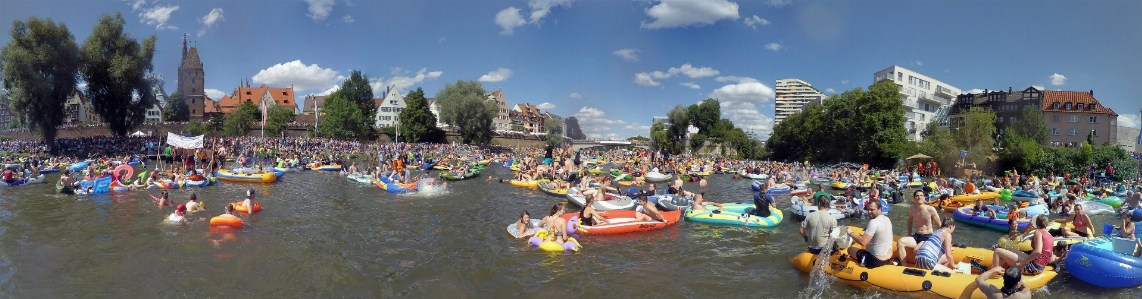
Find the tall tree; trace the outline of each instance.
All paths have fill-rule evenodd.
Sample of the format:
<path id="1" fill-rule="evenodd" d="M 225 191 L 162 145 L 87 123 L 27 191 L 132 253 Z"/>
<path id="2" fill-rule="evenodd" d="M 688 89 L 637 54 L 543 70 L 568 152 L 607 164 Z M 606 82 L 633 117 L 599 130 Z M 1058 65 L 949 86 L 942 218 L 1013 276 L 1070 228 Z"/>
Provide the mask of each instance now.
<path id="1" fill-rule="evenodd" d="M 362 115 L 359 107 L 356 103 L 347 99 L 339 92 L 334 92 L 327 97 L 321 110 L 323 115 L 322 119 L 318 126 L 317 132 L 318 136 L 339 139 L 352 139 L 361 137 L 363 134 L 359 127 L 363 119 L 370 119 Z"/>
<path id="2" fill-rule="evenodd" d="M 163 109 L 163 116 L 164 121 L 175 122 L 179 122 L 188 121 L 190 117 L 190 113 L 188 105 L 185 102 L 181 93 L 177 91 L 168 98 Z"/>
<path id="3" fill-rule="evenodd" d="M 587 138 L 579 126 L 577 118 L 572 116 L 565 119 L 567 137 L 576 140 L 582 140 Z"/>
<path id="4" fill-rule="evenodd" d="M 720 105 L 719 100 L 708 98 L 698 104 L 694 104 L 688 107 L 688 111 L 689 117 L 695 127 L 699 129 L 699 133 L 710 136 L 712 131 L 721 118 Z"/>
<path id="5" fill-rule="evenodd" d="M 436 126 L 437 118 L 431 111 L 422 89 L 418 87 L 415 91 L 409 92 L 405 98 L 406 106 L 400 113 L 399 117 L 400 123 L 400 134 L 406 142 L 421 142 L 426 141 L 438 129 Z"/>
<path id="6" fill-rule="evenodd" d="M 986 158 L 994 154 L 993 145 L 993 137 L 997 131 L 995 127 L 996 116 L 994 112 L 989 109 L 974 107 L 951 121 L 951 132 L 957 148 L 952 150 L 967 150 L 968 156 L 963 160 L 967 163 L 976 163 L 977 167 L 983 167 L 986 163 Z"/>
<path id="7" fill-rule="evenodd" d="M 493 126 L 492 122 L 498 114 L 499 109 L 493 101 L 489 101 L 483 96 L 486 92 L 481 83 L 469 80 L 459 80 L 453 84 L 448 84 L 440 91 L 435 96 L 437 102 L 440 103 L 441 117 L 444 123 L 457 127 L 464 143 L 476 143 L 480 144 L 491 142 Z"/>
<path id="8" fill-rule="evenodd" d="M 553 146 L 558 144 L 563 141 L 563 127 L 562 123 L 554 118 L 547 118 L 544 125 L 545 129 L 546 137 L 546 143 Z"/>
<path id="9" fill-rule="evenodd" d="M 256 121 L 260 121 L 261 117 L 260 110 L 251 102 L 243 102 L 234 110 L 226 115 L 222 131 L 225 136 L 245 136 L 250 129 L 253 128 Z"/>
<path id="10" fill-rule="evenodd" d="M 1038 109 L 1024 109 L 1016 122 L 1009 126 L 1008 132 L 1013 132 L 1025 136 L 1042 145 L 1047 145 L 1049 141 L 1049 131 L 1042 111 Z"/>
<path id="11" fill-rule="evenodd" d="M 689 109 L 681 105 L 676 105 L 667 115 L 668 120 L 670 123 L 668 130 L 670 139 L 680 142 L 684 142 L 685 139 L 688 132 L 688 128 L 690 124 Z M 686 143 L 682 143 L 683 148 Z"/>
<path id="12" fill-rule="evenodd" d="M 146 76 L 153 69 L 152 62 L 155 50 L 156 35 L 151 35 L 140 43 L 132 36 L 124 32 L 123 27 L 125 22 L 120 13 L 113 16 L 106 14 L 102 15 L 90 36 L 85 41 L 81 50 L 81 75 L 87 83 L 87 95 L 91 102 L 94 112 L 100 116 L 111 132 L 118 136 L 124 136 L 145 120 L 146 109 L 150 108 L 156 101 Z"/>
<path id="13" fill-rule="evenodd" d="M 57 24 L 50 19 L 41 19 L 33 17 L 25 21 L 14 21 L 10 34 L 12 39 L 0 52 L 3 61 L 2 70 L 6 88 L 10 91 L 12 111 L 27 124 L 39 130 L 52 153 L 57 150 L 54 143 L 57 133 L 57 127 L 64 122 L 65 114 L 64 107 L 68 97 L 76 92 L 77 78 L 76 74 L 79 66 L 79 51 L 74 39 L 64 23 Z"/>
<path id="14" fill-rule="evenodd" d="M 353 70 L 348 78 L 344 81 L 338 91 L 343 98 L 357 105 L 361 115 L 365 115 L 365 119 L 361 120 L 360 128 L 354 130 L 362 131 L 366 128 L 370 128 L 373 124 L 372 119 L 376 111 L 373 100 L 374 96 L 374 92 L 368 81 L 367 75 L 358 70 Z M 382 90 L 379 92 L 386 92 Z"/>
<path id="15" fill-rule="evenodd" d="M 267 113 L 268 115 L 264 129 L 266 136 L 276 136 L 280 135 L 288 124 L 294 121 L 295 117 L 293 110 L 277 105 L 273 105 L 268 109 Z"/>

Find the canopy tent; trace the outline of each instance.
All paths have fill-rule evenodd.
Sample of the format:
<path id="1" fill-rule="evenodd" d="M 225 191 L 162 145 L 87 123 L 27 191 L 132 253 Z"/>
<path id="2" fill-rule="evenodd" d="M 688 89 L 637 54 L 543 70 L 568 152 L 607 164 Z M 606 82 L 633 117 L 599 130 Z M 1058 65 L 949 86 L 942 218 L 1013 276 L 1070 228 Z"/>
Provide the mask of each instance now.
<path id="1" fill-rule="evenodd" d="M 144 133 L 141 131 L 137 131 L 129 135 L 132 137 L 139 137 L 148 136 L 148 134 Z"/>
<path id="2" fill-rule="evenodd" d="M 920 159 L 931 159 L 932 157 L 922 154 L 917 154 L 906 158 L 907 160 Z"/>
<path id="3" fill-rule="evenodd" d="M 203 135 L 192 137 L 187 137 L 168 132 L 167 140 L 167 144 L 178 148 L 189 149 L 198 149 L 203 148 Z"/>

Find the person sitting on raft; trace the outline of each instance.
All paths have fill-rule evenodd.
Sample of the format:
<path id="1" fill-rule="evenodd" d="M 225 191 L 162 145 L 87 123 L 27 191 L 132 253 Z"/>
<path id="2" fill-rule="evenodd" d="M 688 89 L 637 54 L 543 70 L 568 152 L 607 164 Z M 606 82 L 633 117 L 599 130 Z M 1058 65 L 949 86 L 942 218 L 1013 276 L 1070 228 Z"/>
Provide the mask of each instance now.
<path id="1" fill-rule="evenodd" d="M 1030 289 L 1026 288 L 1022 281 L 1022 274 L 1019 269 L 1013 268 L 1005 270 L 1000 267 L 994 267 L 989 270 L 985 271 L 977 276 L 976 280 L 976 284 L 981 292 L 988 298 L 1027 299 L 1031 298 L 1031 293 Z M 1003 273 L 1003 286 L 998 288 L 986 282 L 998 273 Z"/>
<path id="2" fill-rule="evenodd" d="M 206 177 L 201 174 L 198 173 L 197 170 L 191 170 L 191 174 L 187 177 L 187 180 L 194 181 L 203 181 L 207 179 Z"/>
<path id="3" fill-rule="evenodd" d="M 565 210 L 564 206 L 560 204 L 554 204 L 551 208 L 549 215 L 541 219 L 540 226 L 549 231 L 550 240 L 559 244 L 563 244 L 566 239 L 566 231 L 565 233 L 566 222 L 560 217 L 564 214 Z"/>
<path id="4" fill-rule="evenodd" d="M 771 196 L 767 194 L 767 190 L 763 189 L 760 193 L 754 195 L 754 200 L 755 208 L 750 214 L 763 218 L 771 216 L 771 208 L 776 208 L 774 201 Z"/>
<path id="5" fill-rule="evenodd" d="M 1073 237 L 1088 237 L 1093 236 L 1093 224 L 1088 215 L 1082 212 L 1082 205 L 1074 205 L 1074 215 L 1063 219 L 1055 220 L 1055 222 L 1062 224 L 1059 230 L 1053 229 L 1049 231 L 1052 236 Z M 1073 229 L 1067 226 L 1068 222 L 1073 225 Z"/>
<path id="6" fill-rule="evenodd" d="M 60 179 L 60 184 L 64 186 L 75 186 L 77 182 L 76 181 L 71 175 L 72 175 L 71 171 L 66 169 Z"/>
<path id="7" fill-rule="evenodd" d="M 847 254 L 855 259 L 863 267 L 870 269 L 889 264 L 891 265 L 893 236 L 891 220 L 887 216 L 883 215 L 880 205 L 880 201 L 872 201 L 864 208 L 870 219 L 864 233 L 857 237 L 851 227 L 848 230 L 847 234 L 857 243 L 862 245 L 865 249 L 861 249 L 856 246 L 848 247 Z"/>
<path id="8" fill-rule="evenodd" d="M 938 270 L 946 272 L 955 272 L 956 264 L 956 260 L 952 253 L 952 234 L 955 229 L 955 223 L 953 218 L 946 217 L 942 220 L 940 228 L 932 233 L 927 240 L 919 244 L 915 252 L 915 263 L 918 268 L 930 270 Z"/>
<path id="9" fill-rule="evenodd" d="M 638 196 L 638 203 L 639 205 L 636 211 L 635 221 L 659 221 L 664 223 L 668 223 L 660 211 L 656 208 L 654 204 L 650 203 L 647 194 L 642 194 Z"/>
<path id="10" fill-rule="evenodd" d="M 526 232 L 534 228 L 531 222 L 530 215 L 526 210 L 522 212 L 520 217 L 515 224 L 518 231 L 518 235 L 522 238 L 527 236 Z"/>
<path id="11" fill-rule="evenodd" d="M 987 216 L 992 219 L 997 218 L 997 214 L 994 210 L 983 204 L 982 200 L 977 199 L 974 206 L 972 208 L 972 212 L 977 215 L 982 216 Z"/>
<path id="12" fill-rule="evenodd" d="M 712 202 L 704 200 L 704 193 L 706 192 L 702 192 L 695 195 L 695 199 L 692 205 L 692 209 L 696 211 L 703 211 L 707 210 L 706 206 L 707 204 L 716 206 L 718 210 L 723 212 L 726 211 L 721 203 Z"/>
<path id="13" fill-rule="evenodd" d="M 1018 250 L 1011 250 L 1003 248 L 996 248 L 994 252 L 993 264 L 1001 268 L 1013 268 L 1020 269 L 1025 275 L 1036 275 L 1042 273 L 1045 269 L 1047 265 L 1056 261 L 1053 251 L 1054 239 L 1046 229 L 1049 221 L 1046 215 L 1039 215 L 1033 221 L 1036 228 L 1031 239 L 1032 251 L 1028 254 Z M 973 267 L 978 268 L 982 267 L 977 262 L 973 261 Z"/>
<path id="14" fill-rule="evenodd" d="M 1121 223 L 1120 225 L 1116 225 L 1112 228 L 1118 232 L 1118 237 L 1136 241 L 1137 244 L 1132 255 L 1135 257 L 1139 257 L 1142 252 L 1142 239 L 1137 238 L 1135 230 L 1136 228 L 1135 223 L 1131 221 L 1132 215 L 1132 211 L 1124 211 L 1120 213 Z"/>
<path id="15" fill-rule="evenodd" d="M 601 217 L 593 206 L 593 204 L 596 200 L 596 196 L 587 196 L 585 199 L 584 209 L 580 211 L 580 220 L 583 226 L 605 225 L 609 223 L 605 218 Z"/>

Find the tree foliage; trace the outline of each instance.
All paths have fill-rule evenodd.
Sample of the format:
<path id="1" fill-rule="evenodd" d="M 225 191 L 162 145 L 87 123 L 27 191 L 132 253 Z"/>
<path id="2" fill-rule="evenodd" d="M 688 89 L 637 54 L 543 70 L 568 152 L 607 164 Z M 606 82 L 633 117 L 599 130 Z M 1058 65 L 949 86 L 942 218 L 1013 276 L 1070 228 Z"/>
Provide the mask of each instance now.
<path id="1" fill-rule="evenodd" d="M 637 136 L 630 137 L 625 140 L 632 141 L 637 141 L 641 142 L 650 141 L 651 139 L 647 137 L 645 137 L 641 135 L 637 135 Z"/>
<path id="2" fill-rule="evenodd" d="M 423 142 L 432 141 L 440 129 L 436 127 L 437 118 L 431 111 L 422 89 L 418 87 L 415 91 L 409 92 L 405 98 L 406 106 L 399 114 L 400 128 L 400 134 L 406 142 Z"/>
<path id="3" fill-rule="evenodd" d="M 282 134 L 288 124 L 294 121 L 295 117 L 293 110 L 281 106 L 273 105 L 268 109 L 267 114 L 266 123 L 264 127 L 265 134 L 269 136 L 277 136 Z"/>
<path id="4" fill-rule="evenodd" d="M 487 101 L 484 97 L 485 91 L 480 82 L 459 80 L 453 84 L 448 84 L 434 96 L 441 107 L 440 112 L 443 122 L 458 128 L 461 138 L 465 144 L 474 143 L 484 144 L 490 142 L 492 135 L 494 118 L 498 115 L 499 109 L 493 101 Z"/>
<path id="5" fill-rule="evenodd" d="M 679 142 L 683 142 L 686 138 L 688 132 L 688 128 L 690 124 L 690 118 L 689 109 L 681 105 L 677 105 L 667 114 L 667 118 L 670 124 L 668 128 L 667 128 L 670 138 Z"/>
<path id="6" fill-rule="evenodd" d="M 196 120 L 191 120 L 184 126 L 182 131 L 186 134 L 191 136 L 202 135 L 206 135 L 212 133 L 210 126 L 210 124 Z"/>
<path id="7" fill-rule="evenodd" d="M 568 138 L 575 140 L 580 140 L 587 139 L 585 135 L 582 131 L 579 125 L 577 118 L 572 116 L 565 119 L 566 133 Z"/>
<path id="8" fill-rule="evenodd" d="M 372 118 L 374 117 L 377 107 L 373 104 L 374 92 L 368 81 L 367 75 L 358 70 L 353 70 L 348 78 L 342 84 L 338 91 L 343 98 L 357 105 L 361 115 L 365 116 L 360 125 L 360 131 L 369 128 L 373 125 Z"/>
<path id="9" fill-rule="evenodd" d="M 166 103 L 163 109 L 162 116 L 164 121 L 177 122 L 188 121 L 190 117 L 189 108 L 180 92 L 176 92 L 169 97 L 166 101 Z"/>
<path id="10" fill-rule="evenodd" d="M 996 116 L 994 112 L 989 109 L 977 107 L 972 107 L 966 112 L 952 119 L 950 123 L 950 131 L 955 147 L 947 150 L 955 151 L 958 155 L 958 150 L 965 150 L 969 153 L 966 158 L 962 159 L 965 163 L 974 163 L 979 167 L 983 167 L 987 162 L 987 158 L 995 154 L 994 140 L 997 131 L 995 126 Z"/>
<path id="11" fill-rule="evenodd" d="M 801 112 L 788 117 L 775 127 L 773 133 L 766 144 L 774 159 L 790 161 L 808 161 L 820 163 L 849 162 L 863 162 L 878 167 L 891 167 L 909 146 L 904 125 L 905 119 L 898 87 L 890 81 L 884 81 L 871 85 L 867 91 L 858 88 L 825 100 L 823 105 L 810 103 Z"/>
<path id="12" fill-rule="evenodd" d="M 688 107 L 687 110 L 688 118 L 699 131 L 699 133 L 704 135 L 709 136 L 721 119 L 720 102 L 717 100 L 711 98 L 707 98 L 698 104 L 694 104 Z"/>
<path id="13" fill-rule="evenodd" d="M 363 115 L 357 103 L 345 98 L 343 94 L 338 91 L 331 94 L 325 99 L 324 107 L 321 108 L 322 117 L 317 129 L 317 135 L 323 137 L 338 139 L 351 139 L 358 138 L 363 136 L 360 124 L 363 123 L 363 119 L 371 119 Z"/>
<path id="14" fill-rule="evenodd" d="M 562 123 L 554 118 L 547 118 L 544 125 L 545 129 L 546 137 L 546 143 L 553 146 L 560 144 L 563 140 L 563 127 Z"/>
<path id="15" fill-rule="evenodd" d="M 222 131 L 223 135 L 230 136 L 245 136 L 250 129 L 254 127 L 254 123 L 260 120 L 261 113 L 255 105 L 251 102 L 242 102 L 235 110 L 227 114 L 226 115 Z"/>
<path id="16" fill-rule="evenodd" d="M 41 19 L 33 17 L 25 21 L 14 21 L 10 34 L 12 39 L 0 52 L 0 58 L 3 62 L 2 69 L 5 85 L 9 90 L 11 99 L 10 106 L 17 118 L 39 131 L 52 152 L 56 150 L 54 140 L 57 134 L 57 127 L 65 121 L 64 107 L 68 97 L 76 92 L 77 74 L 79 63 L 79 51 L 73 37 L 64 23 L 57 24 L 50 19 Z"/>
<path id="17" fill-rule="evenodd" d="M 92 33 L 83 44 L 81 51 L 81 63 L 80 72 L 87 85 L 86 93 L 91 102 L 92 110 L 107 124 L 110 131 L 117 136 L 124 136 L 144 121 L 146 110 L 154 105 L 155 101 L 153 92 L 146 76 L 153 69 L 152 62 L 155 50 L 156 35 L 152 35 L 140 42 L 123 30 L 125 22 L 120 13 L 113 16 L 106 14 L 101 16 Z"/>

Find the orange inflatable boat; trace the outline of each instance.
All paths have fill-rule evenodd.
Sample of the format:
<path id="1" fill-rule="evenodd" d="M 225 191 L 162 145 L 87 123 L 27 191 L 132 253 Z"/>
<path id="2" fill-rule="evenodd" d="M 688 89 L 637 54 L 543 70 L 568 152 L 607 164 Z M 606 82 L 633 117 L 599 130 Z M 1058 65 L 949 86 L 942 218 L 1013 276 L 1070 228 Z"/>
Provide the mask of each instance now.
<path id="1" fill-rule="evenodd" d="M 598 211 L 597 213 L 609 223 L 604 225 L 584 226 L 578 226 L 578 234 L 617 234 L 648 231 L 664 228 L 678 223 L 681 218 L 682 210 L 666 211 L 659 211 L 668 222 L 664 223 L 659 221 L 635 221 L 635 216 L 637 212 L 632 210 L 612 210 L 610 211 Z M 580 213 L 575 212 L 573 213 L 566 213 L 561 217 L 570 223 L 580 222 L 579 219 Z M 568 229 L 569 232 L 574 230 Z M 570 224 L 569 227 L 574 228 Z"/>

